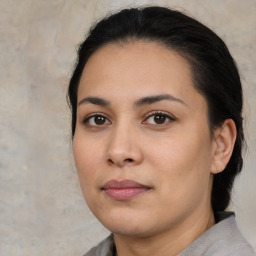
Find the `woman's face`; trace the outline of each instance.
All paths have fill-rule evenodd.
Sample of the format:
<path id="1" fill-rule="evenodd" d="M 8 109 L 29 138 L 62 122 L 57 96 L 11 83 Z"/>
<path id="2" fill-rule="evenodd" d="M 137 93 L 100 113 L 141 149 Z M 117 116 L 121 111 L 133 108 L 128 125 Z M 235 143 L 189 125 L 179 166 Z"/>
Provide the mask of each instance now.
<path id="1" fill-rule="evenodd" d="M 190 69 L 188 63 L 176 53 L 155 43 L 137 41 L 123 44 L 109 44 L 100 49 L 90 57 L 84 69 L 80 82 L 78 94 L 77 121 L 73 144 L 75 161 L 83 194 L 89 207 L 96 217 L 111 231 L 117 234 L 133 236 L 146 236 L 181 227 L 186 229 L 189 223 L 193 224 L 196 218 L 206 215 L 211 212 L 210 194 L 212 185 L 213 153 L 216 147 L 210 135 L 207 113 L 207 104 L 203 96 L 196 91 L 193 85 Z"/>

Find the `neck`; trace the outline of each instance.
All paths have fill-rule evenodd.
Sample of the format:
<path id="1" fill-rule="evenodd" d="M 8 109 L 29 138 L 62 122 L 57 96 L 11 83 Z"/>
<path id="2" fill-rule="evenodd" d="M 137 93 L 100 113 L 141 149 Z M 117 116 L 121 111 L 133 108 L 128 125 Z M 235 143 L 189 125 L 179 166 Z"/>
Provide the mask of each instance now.
<path id="1" fill-rule="evenodd" d="M 177 227 L 170 229 L 164 231 L 160 233 L 146 236 L 125 236 L 117 234 L 114 234 L 114 238 L 116 247 L 117 255 L 120 256 L 128 256 L 132 255 L 137 256 L 155 256 L 159 255 L 164 256 L 173 256 L 177 255 L 182 251 L 204 232 L 215 224 L 214 215 L 211 209 L 205 213 L 201 212 L 195 214 L 184 220 L 182 224 Z"/>

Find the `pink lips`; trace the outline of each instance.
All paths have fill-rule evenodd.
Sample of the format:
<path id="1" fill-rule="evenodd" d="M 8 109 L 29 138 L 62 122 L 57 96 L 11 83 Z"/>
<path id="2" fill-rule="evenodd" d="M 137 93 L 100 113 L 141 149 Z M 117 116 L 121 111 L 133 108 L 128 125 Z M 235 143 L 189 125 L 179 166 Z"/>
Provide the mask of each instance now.
<path id="1" fill-rule="evenodd" d="M 122 201 L 131 199 L 149 190 L 151 188 L 144 185 L 138 183 L 132 180 L 124 180 L 120 181 L 116 180 L 110 180 L 104 185 L 103 189 L 108 196 L 113 199 L 116 200 Z"/>

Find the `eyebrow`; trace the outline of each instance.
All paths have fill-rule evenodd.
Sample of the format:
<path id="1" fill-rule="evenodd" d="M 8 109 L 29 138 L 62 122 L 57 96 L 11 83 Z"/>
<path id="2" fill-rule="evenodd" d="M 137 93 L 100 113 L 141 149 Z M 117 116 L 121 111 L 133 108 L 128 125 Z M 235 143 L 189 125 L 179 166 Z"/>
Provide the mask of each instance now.
<path id="1" fill-rule="evenodd" d="M 77 104 L 80 105 L 85 103 L 89 103 L 101 106 L 109 106 L 110 104 L 110 102 L 104 99 L 96 97 L 87 97 L 83 99 Z"/>
<path id="2" fill-rule="evenodd" d="M 148 105 L 164 100 L 174 101 L 186 105 L 182 100 L 175 97 L 169 94 L 164 94 L 162 95 L 157 95 L 145 97 L 140 99 L 135 102 L 135 106 L 140 107 L 144 105 Z"/>
<path id="3" fill-rule="evenodd" d="M 167 100 L 177 102 L 186 105 L 182 100 L 175 97 L 169 94 L 164 94 L 162 95 L 156 95 L 144 97 L 136 101 L 135 101 L 134 105 L 137 107 L 140 107 L 145 105 L 149 105 L 160 101 Z M 104 106 L 108 106 L 110 105 L 110 101 L 97 97 L 87 97 L 83 99 L 77 104 L 79 105 L 87 103 L 90 103 L 95 105 Z"/>

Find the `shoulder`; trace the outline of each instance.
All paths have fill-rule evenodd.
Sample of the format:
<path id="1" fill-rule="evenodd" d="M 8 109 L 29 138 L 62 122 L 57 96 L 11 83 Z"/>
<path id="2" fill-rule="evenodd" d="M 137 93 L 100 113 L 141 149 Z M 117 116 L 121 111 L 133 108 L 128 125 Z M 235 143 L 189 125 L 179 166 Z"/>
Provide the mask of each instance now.
<path id="1" fill-rule="evenodd" d="M 114 244 L 113 235 L 111 235 L 105 239 L 96 246 L 91 249 L 85 254 L 82 256 L 113 256 L 114 246 Z"/>
<path id="2" fill-rule="evenodd" d="M 220 255 L 225 256 L 254 256 L 256 255 L 253 249 L 249 243 L 245 240 L 238 228 L 236 223 L 234 214 L 230 212 L 221 212 L 217 214 L 217 218 L 219 222 L 200 236 L 189 246 L 185 250 L 178 255 L 181 256 L 193 256 L 197 255 L 210 256 Z"/>

